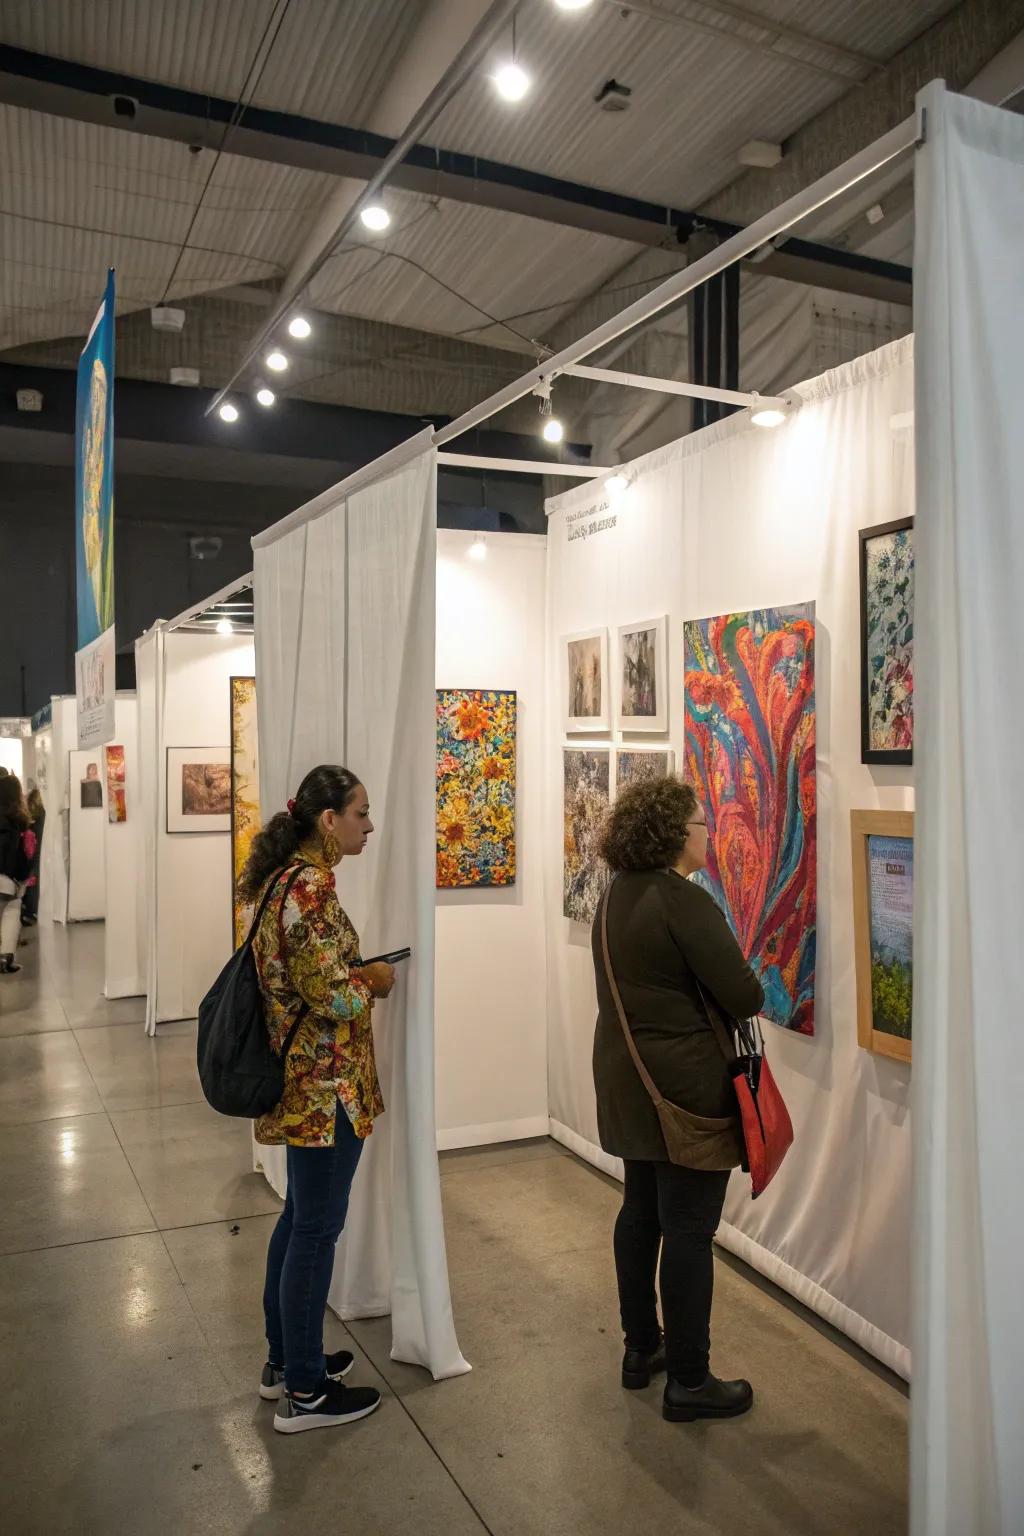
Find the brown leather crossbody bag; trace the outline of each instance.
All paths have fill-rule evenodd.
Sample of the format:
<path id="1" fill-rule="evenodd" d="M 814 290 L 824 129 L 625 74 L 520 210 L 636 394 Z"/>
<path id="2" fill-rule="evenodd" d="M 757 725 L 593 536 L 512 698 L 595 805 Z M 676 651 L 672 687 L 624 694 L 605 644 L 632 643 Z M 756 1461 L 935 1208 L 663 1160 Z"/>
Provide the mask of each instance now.
<path id="1" fill-rule="evenodd" d="M 670 1163 L 703 1171 L 731 1169 L 745 1163 L 745 1148 L 739 1114 L 722 1118 L 695 1115 L 665 1098 L 654 1082 L 642 1060 L 631 1031 L 612 966 L 608 942 L 607 917 L 611 884 L 604 893 L 601 910 L 601 942 L 605 972 L 628 1050 L 638 1074 L 654 1105 Z M 709 1021 L 728 1064 L 736 1060 L 735 1046 L 726 1028 L 713 1012 L 708 1010 Z"/>

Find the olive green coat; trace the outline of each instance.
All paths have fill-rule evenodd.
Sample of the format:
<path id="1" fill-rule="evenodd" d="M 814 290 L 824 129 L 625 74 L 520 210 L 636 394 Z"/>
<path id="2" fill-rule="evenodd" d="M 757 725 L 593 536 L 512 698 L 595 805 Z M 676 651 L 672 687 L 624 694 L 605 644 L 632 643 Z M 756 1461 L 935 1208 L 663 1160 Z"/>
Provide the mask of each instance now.
<path id="1" fill-rule="evenodd" d="M 721 909 L 706 890 L 669 869 L 622 873 L 612 884 L 608 915 L 609 948 L 616 979 L 640 1055 L 664 1097 L 694 1114 L 715 1117 L 736 1113 L 736 1103 L 725 1059 L 710 1025 L 696 984 L 730 1016 L 744 1018 L 756 1015 L 764 1003 L 763 988 L 746 961 Z M 604 1151 L 627 1160 L 668 1161 L 656 1112 L 631 1060 L 605 974 L 599 911 L 593 927 L 592 942 L 599 1007 L 593 1058 L 600 1141 Z"/>

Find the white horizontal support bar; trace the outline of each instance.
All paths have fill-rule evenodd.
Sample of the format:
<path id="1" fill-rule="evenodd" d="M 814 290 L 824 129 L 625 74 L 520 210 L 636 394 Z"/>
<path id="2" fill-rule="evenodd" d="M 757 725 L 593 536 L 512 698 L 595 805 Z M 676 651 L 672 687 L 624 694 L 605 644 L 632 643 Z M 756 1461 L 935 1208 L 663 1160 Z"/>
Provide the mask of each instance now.
<path id="1" fill-rule="evenodd" d="M 251 573 L 233 582 L 163 625 L 167 632 L 180 629 L 211 608 L 241 592 L 253 588 L 253 577 Z"/>
<path id="2" fill-rule="evenodd" d="M 584 479 L 595 479 L 612 472 L 610 468 L 567 464 L 543 460 L 537 461 L 508 458 L 469 455 L 440 451 L 437 456 L 437 464 L 457 468 L 506 471 L 533 474 L 546 474 Z"/>
<path id="3" fill-rule="evenodd" d="M 882 167 L 915 144 L 920 133 L 916 113 L 881 138 L 767 214 L 741 230 L 580 339 L 442 428 L 434 438 L 439 447 L 486 421 L 531 392 L 538 383 L 551 379 L 667 308 L 734 263 L 746 257 Z"/>
<path id="4" fill-rule="evenodd" d="M 672 380 L 577 364 L 573 364 L 563 370 L 564 374 L 587 379 L 655 392 L 685 396 L 748 407 L 788 409 L 790 402 L 783 398 L 696 384 L 685 381 Z"/>

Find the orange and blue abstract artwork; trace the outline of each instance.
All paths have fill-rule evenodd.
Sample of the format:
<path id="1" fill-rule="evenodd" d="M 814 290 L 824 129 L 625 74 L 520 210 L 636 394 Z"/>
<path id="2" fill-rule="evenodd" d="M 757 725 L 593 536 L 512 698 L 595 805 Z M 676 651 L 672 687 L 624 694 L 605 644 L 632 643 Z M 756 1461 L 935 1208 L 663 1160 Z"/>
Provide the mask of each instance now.
<path id="1" fill-rule="evenodd" d="M 813 602 L 686 622 L 684 638 L 686 775 L 701 799 L 709 827 L 707 868 L 697 876 L 721 905 L 766 994 L 763 1016 L 805 1036 L 814 1034 L 816 939 L 816 736 Z"/>

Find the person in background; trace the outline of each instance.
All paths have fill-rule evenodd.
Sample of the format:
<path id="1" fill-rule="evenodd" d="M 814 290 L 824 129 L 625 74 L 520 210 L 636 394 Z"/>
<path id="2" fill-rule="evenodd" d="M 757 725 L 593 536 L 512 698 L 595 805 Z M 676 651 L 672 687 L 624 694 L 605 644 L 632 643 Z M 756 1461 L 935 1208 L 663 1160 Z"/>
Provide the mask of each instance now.
<path id="1" fill-rule="evenodd" d="M 635 784 L 620 792 L 604 832 L 602 852 L 615 877 L 609 895 L 607 920 L 610 960 L 629 1026 L 642 1061 L 663 1097 L 693 1115 L 721 1120 L 737 1115 L 737 1103 L 726 1061 L 712 1028 L 703 997 L 733 1017 L 749 1018 L 763 1007 L 764 993 L 713 896 L 687 878 L 705 866 L 709 841 L 705 814 L 692 787 L 673 777 Z M 674 1165 L 669 1159 L 658 1116 L 629 1053 L 604 966 L 599 914 L 594 926 L 593 947 L 599 1007 L 593 1059 L 601 1146 L 625 1162 L 624 1201 L 615 1227 L 614 1250 L 625 1344 L 622 1381 L 627 1388 L 646 1388 L 652 1374 L 668 1367 L 662 1414 L 671 1421 L 732 1417 L 751 1408 L 754 1393 L 745 1380 L 722 1381 L 710 1373 L 710 1322 L 713 1288 L 712 1241 L 721 1218 L 730 1172 Z M 655 1290 L 659 1252 L 663 1332 L 659 1328 Z"/>
<path id="2" fill-rule="evenodd" d="M 346 1424 L 371 1414 L 380 1404 L 380 1393 L 374 1388 L 346 1388 L 341 1382 L 355 1364 L 349 1351 L 324 1354 L 323 1325 L 336 1245 L 345 1223 L 351 1186 L 365 1141 L 384 1108 L 376 1072 L 371 1016 L 375 999 L 388 997 L 395 980 L 391 965 L 359 963 L 359 939 L 338 901 L 333 870 L 343 857 L 361 855 L 373 830 L 366 790 L 353 773 L 339 766 L 321 765 L 306 774 L 293 800 L 258 833 L 238 887 L 244 900 L 258 904 L 266 899 L 252 945 L 273 1046 L 279 1052 L 301 1014 L 285 1065 L 285 1088 L 279 1105 L 254 1125 L 260 1145 L 287 1144 L 288 1197 L 269 1244 L 264 1299 L 269 1357 L 262 1374 L 260 1396 L 279 1402 L 273 1426 L 282 1434 Z"/>
<path id="3" fill-rule="evenodd" d="M 0 780 L 0 974 L 17 973 L 22 968 L 15 962 L 20 937 L 22 898 L 25 882 L 30 875 L 34 844 L 29 829 L 30 818 L 19 779 L 8 772 Z"/>
<path id="4" fill-rule="evenodd" d="M 30 828 L 35 838 L 35 848 L 28 878 L 28 882 L 22 902 L 22 923 L 27 926 L 33 926 L 37 924 L 40 885 L 41 846 L 46 816 L 45 809 L 38 786 L 32 785 L 27 798 L 27 806 L 30 819 Z"/>

